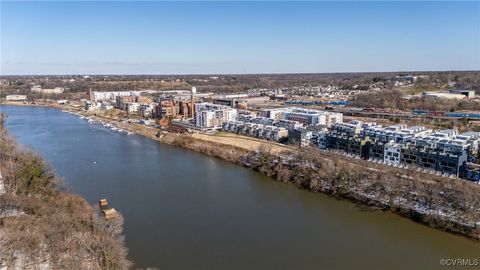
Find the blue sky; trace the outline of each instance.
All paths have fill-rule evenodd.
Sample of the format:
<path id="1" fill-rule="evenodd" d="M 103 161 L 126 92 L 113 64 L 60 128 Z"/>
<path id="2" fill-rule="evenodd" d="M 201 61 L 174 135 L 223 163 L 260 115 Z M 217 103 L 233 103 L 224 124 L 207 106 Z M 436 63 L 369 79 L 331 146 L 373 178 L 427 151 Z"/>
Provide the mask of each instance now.
<path id="1" fill-rule="evenodd" d="M 168 74 L 255 73 L 352 72 L 425 70 L 480 70 L 480 2 L 75 2 L 7 2 L 1 1 L 1 74 Z"/>

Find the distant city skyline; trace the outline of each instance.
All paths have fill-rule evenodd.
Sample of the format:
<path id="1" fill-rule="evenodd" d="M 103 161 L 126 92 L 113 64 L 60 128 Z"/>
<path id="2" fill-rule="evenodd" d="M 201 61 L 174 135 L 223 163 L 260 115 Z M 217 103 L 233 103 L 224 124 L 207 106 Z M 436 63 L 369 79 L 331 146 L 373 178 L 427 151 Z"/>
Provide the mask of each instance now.
<path id="1" fill-rule="evenodd" d="M 265 73 L 313 73 L 470 70 L 480 70 L 480 2 L 221 2 L 10 2 L 1 1 L 0 75 L 125 74 L 242 74 Z"/>

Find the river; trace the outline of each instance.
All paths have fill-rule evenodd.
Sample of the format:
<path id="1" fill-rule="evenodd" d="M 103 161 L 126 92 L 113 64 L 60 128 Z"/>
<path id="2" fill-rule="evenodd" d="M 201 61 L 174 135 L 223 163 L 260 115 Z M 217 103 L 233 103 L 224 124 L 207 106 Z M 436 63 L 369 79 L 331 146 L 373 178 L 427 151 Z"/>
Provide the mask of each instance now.
<path id="1" fill-rule="evenodd" d="M 39 107 L 0 106 L 1 111 L 8 114 L 6 126 L 11 135 L 15 136 L 22 145 L 30 146 L 44 157 L 72 190 L 94 204 L 101 198 L 107 198 L 110 204 L 122 213 L 125 219 L 125 235 L 130 259 L 134 261 L 136 267 L 156 267 L 160 269 L 441 269 L 440 259 L 455 258 L 480 259 L 480 244 L 463 237 L 436 230 L 393 214 L 363 210 L 354 203 L 298 189 L 289 184 L 280 183 L 249 169 L 184 149 L 163 144 L 141 136 L 119 133 L 56 109 Z"/>

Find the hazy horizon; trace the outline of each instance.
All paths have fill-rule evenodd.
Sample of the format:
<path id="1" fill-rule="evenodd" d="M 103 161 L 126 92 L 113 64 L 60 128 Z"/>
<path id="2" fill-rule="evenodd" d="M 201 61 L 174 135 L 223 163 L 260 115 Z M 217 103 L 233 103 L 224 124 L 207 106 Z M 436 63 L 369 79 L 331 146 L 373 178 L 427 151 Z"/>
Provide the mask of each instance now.
<path id="1" fill-rule="evenodd" d="M 406 73 L 410 74 L 417 73 L 426 73 L 449 72 L 480 72 L 480 68 L 476 70 L 406 70 L 384 71 L 371 71 L 349 72 L 348 71 L 342 72 L 295 72 L 273 73 L 156 73 L 158 74 L 150 73 L 140 73 L 136 74 L 130 73 L 93 73 L 91 74 L 87 73 L 55 74 L 0 74 L 0 77 L 19 76 L 217 76 L 227 76 L 270 75 L 299 75 L 336 74 L 358 74 L 381 73 L 391 73 L 395 74 L 400 73 Z"/>
<path id="2" fill-rule="evenodd" d="M 277 74 L 402 72 L 455 71 L 476 71 L 480 69 L 480 2 L 182 2 L 9 2 L 1 1 L 1 75 L 204 75 Z"/>

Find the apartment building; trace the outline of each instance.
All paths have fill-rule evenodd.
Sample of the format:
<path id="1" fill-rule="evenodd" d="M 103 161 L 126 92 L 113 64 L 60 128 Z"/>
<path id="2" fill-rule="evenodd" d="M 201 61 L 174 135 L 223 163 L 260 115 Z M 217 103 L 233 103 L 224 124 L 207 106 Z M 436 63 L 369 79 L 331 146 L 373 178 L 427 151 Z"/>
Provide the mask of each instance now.
<path id="1" fill-rule="evenodd" d="M 180 113 L 180 109 L 179 102 L 174 100 L 162 100 L 156 105 L 155 112 L 156 116 L 159 118 L 173 117 L 174 119 Z"/>
<path id="2" fill-rule="evenodd" d="M 305 125 L 312 126 L 320 125 L 327 126 L 331 126 L 332 124 L 339 123 L 343 122 L 343 114 L 334 112 L 308 109 L 293 107 L 285 107 L 287 108 L 269 109 L 265 110 L 260 113 L 260 116 L 273 119 L 279 120 L 283 119 L 284 120 L 296 121 Z"/>
<path id="3" fill-rule="evenodd" d="M 183 118 L 192 118 L 194 114 L 194 107 L 190 104 L 193 103 L 189 100 L 180 100 L 178 105 L 179 107 L 179 115 Z"/>
<path id="4" fill-rule="evenodd" d="M 150 118 L 155 116 L 156 103 L 155 103 L 151 102 L 153 103 L 139 103 L 139 107 L 138 112 L 141 117 L 146 118 Z"/>
<path id="5" fill-rule="evenodd" d="M 285 119 L 288 120 L 297 121 L 306 125 L 316 125 L 331 126 L 332 124 L 339 123 L 343 122 L 343 113 L 338 113 L 326 111 L 313 110 L 307 109 L 291 107 L 289 112 L 285 113 Z"/>
<path id="6" fill-rule="evenodd" d="M 85 101 L 84 105 L 84 109 L 87 111 L 97 110 L 97 109 L 101 108 L 101 103 L 99 102 Z"/>
<path id="7" fill-rule="evenodd" d="M 349 123 L 339 123 L 332 125 L 328 132 L 320 132 L 318 136 L 318 144 L 321 149 L 335 149 L 346 152 L 346 153 L 365 158 L 368 156 L 367 140 L 359 136 L 362 130 L 362 122 L 358 121 L 353 121 Z"/>
<path id="8" fill-rule="evenodd" d="M 132 103 L 136 102 L 136 96 L 124 95 L 126 96 L 116 96 L 115 101 L 116 99 L 115 107 L 122 110 L 126 110 L 127 103 Z"/>
<path id="9" fill-rule="evenodd" d="M 140 103 L 141 104 L 150 104 L 154 102 L 153 98 L 152 97 L 144 96 L 136 96 L 136 102 Z"/>
<path id="10" fill-rule="evenodd" d="M 420 126 L 408 127 L 404 125 L 396 125 L 383 128 L 383 127 L 374 123 L 364 123 L 357 121 L 352 122 L 334 124 L 327 132 L 319 134 L 317 146 L 321 149 L 333 149 L 374 161 L 380 162 L 394 166 L 413 166 L 433 171 L 449 176 L 464 177 L 468 172 L 467 162 L 478 158 L 480 139 L 480 132 L 467 132 L 459 135 L 457 130 L 450 129 L 434 131 Z"/>
<path id="11" fill-rule="evenodd" d="M 296 121 L 280 119 L 273 119 L 265 117 L 257 117 L 250 115 L 238 115 L 238 120 L 245 122 L 255 123 L 260 124 L 286 128 L 287 129 L 297 129 L 302 128 L 305 126 L 301 123 Z"/>
<path id="12" fill-rule="evenodd" d="M 116 100 L 117 97 L 131 96 L 136 97 L 136 96 L 140 96 L 142 92 L 140 91 L 110 91 L 102 92 L 94 91 L 88 93 L 90 97 L 91 101 L 101 101 Z"/>
<path id="13" fill-rule="evenodd" d="M 287 111 L 288 113 L 288 109 L 286 108 L 278 108 L 274 109 L 266 109 L 260 112 L 258 116 L 263 117 L 277 120 L 282 119 L 284 119 L 284 116 Z"/>
<path id="14" fill-rule="evenodd" d="M 291 144 L 303 147 L 308 146 L 312 143 L 312 138 L 314 134 L 313 131 L 306 128 L 299 128 L 301 129 L 296 129 L 288 130 L 288 143 Z"/>
<path id="15" fill-rule="evenodd" d="M 394 165 L 398 166 L 401 162 L 401 144 L 390 141 L 384 145 L 384 157 L 383 159 L 385 164 Z"/>
<path id="16" fill-rule="evenodd" d="M 473 132 L 469 131 L 458 135 L 454 138 L 457 140 L 466 141 L 468 144 L 468 151 L 471 157 L 476 157 L 480 160 L 480 132 Z"/>
<path id="17" fill-rule="evenodd" d="M 140 106 L 140 104 L 136 102 L 128 102 L 124 103 L 124 110 L 129 114 L 138 114 Z"/>
<path id="18" fill-rule="evenodd" d="M 253 123 L 246 123 L 242 121 L 229 121 L 223 123 L 222 127 L 222 131 L 234 133 L 246 136 L 254 137 L 277 142 L 283 142 L 287 141 L 288 137 L 288 130 L 284 128 L 280 127 L 259 124 Z"/>
<path id="19" fill-rule="evenodd" d="M 247 110 L 248 106 L 248 104 L 247 100 L 243 99 L 229 98 L 216 98 L 218 99 L 214 99 L 211 101 L 215 104 L 223 105 L 243 110 Z"/>
<path id="20" fill-rule="evenodd" d="M 195 103 L 195 126 L 200 129 L 205 131 L 210 130 L 216 130 L 221 129 L 224 122 L 232 121 L 236 120 L 237 116 L 237 110 L 227 106 L 210 103 Z"/>

